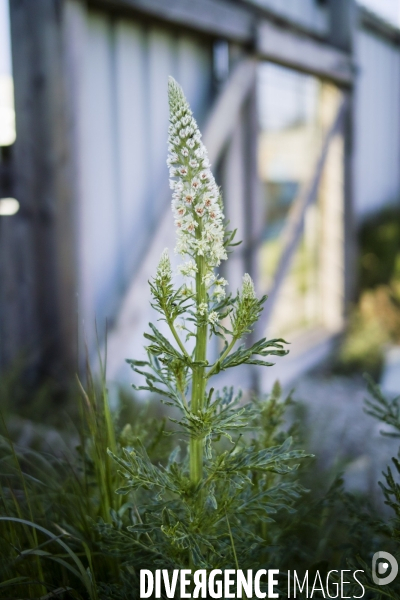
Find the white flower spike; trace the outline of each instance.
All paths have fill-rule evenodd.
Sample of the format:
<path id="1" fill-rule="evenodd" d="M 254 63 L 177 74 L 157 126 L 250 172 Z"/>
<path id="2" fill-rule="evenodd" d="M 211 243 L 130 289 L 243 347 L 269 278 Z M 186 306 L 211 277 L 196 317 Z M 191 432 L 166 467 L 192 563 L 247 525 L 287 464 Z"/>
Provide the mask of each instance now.
<path id="1" fill-rule="evenodd" d="M 184 94 L 181 88 L 174 79 L 169 77 L 169 88 L 170 123 L 169 132 L 169 154 L 167 162 L 170 169 L 170 187 L 174 190 L 173 199 L 173 210 L 176 218 L 177 238 L 176 252 L 183 255 L 188 255 L 194 259 L 198 256 L 204 256 L 209 271 L 220 264 L 221 260 L 226 260 L 227 256 L 224 244 L 224 229 L 223 224 L 224 216 L 222 209 L 219 189 L 209 168 L 210 164 L 207 157 L 207 152 L 201 141 L 201 135 Z"/>
<path id="2" fill-rule="evenodd" d="M 172 272 L 171 265 L 168 252 L 168 248 L 165 248 L 161 255 L 159 263 L 157 268 L 156 279 L 160 282 L 166 280 L 170 280 L 172 276 Z"/>

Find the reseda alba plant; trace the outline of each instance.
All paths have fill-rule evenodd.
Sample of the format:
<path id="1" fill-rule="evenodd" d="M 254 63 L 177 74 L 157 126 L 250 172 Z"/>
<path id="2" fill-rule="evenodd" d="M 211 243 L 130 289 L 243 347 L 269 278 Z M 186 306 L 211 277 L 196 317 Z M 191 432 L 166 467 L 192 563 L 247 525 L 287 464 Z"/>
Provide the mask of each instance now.
<path id="1" fill-rule="evenodd" d="M 259 447 L 256 442 L 246 446 L 244 431 L 251 429 L 260 405 L 239 405 L 240 393 L 235 395 L 230 388 L 217 393 L 210 384 L 212 378 L 222 371 L 245 364 L 271 366 L 265 359 L 269 355 L 283 356 L 287 353 L 284 340 L 263 338 L 249 347 L 237 344 L 254 329 L 266 297 L 257 299 L 251 277 L 245 273 L 241 289 L 235 297 L 224 292 L 228 282 L 216 271 L 234 244 L 234 233 L 226 229 L 220 191 L 215 182 L 198 127 L 180 86 L 171 77 L 168 84 L 170 115 L 168 164 L 173 195 L 172 205 L 177 233 L 176 252 L 185 258 L 178 270 L 187 282 L 176 288 L 167 249 L 163 251 L 155 276 L 150 283 L 153 306 L 172 332 L 169 340 L 151 323 L 151 333 L 146 333 L 148 361 L 128 360 L 135 372 L 144 376 L 146 383 L 138 388 L 161 395 L 181 413 L 175 421 L 188 444 L 181 459 L 182 442 L 178 442 L 166 466 L 154 465 L 140 443 L 124 450 L 123 458 L 113 455 L 125 480 L 118 493 L 127 495 L 136 490 L 135 500 L 138 511 L 121 543 L 127 553 L 130 544 L 133 565 L 137 568 L 161 568 L 230 566 L 254 568 L 256 563 L 246 559 L 259 542 L 258 525 L 271 520 L 269 514 L 288 504 L 296 492 L 296 483 L 278 481 L 273 474 L 284 475 L 296 468 L 294 460 L 305 456 L 302 452 L 290 449 L 290 440 L 279 446 Z M 220 338 L 222 350 L 214 362 L 210 362 L 208 343 L 213 336 Z M 114 536 L 114 544 L 118 547 L 118 535 L 107 533 Z"/>

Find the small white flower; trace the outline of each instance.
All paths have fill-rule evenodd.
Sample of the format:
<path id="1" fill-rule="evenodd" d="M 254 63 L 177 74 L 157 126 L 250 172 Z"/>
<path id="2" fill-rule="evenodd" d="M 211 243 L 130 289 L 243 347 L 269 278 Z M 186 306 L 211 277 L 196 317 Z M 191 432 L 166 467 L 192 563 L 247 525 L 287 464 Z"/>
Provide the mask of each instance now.
<path id="1" fill-rule="evenodd" d="M 204 303 L 200 303 L 198 307 L 198 312 L 200 315 L 204 315 L 206 314 L 208 310 L 208 307 L 207 303 L 203 302 Z"/>
<path id="2" fill-rule="evenodd" d="M 195 145 L 195 140 L 194 142 L 193 138 L 189 138 L 186 143 L 187 146 L 192 149 Z"/>
<path id="3" fill-rule="evenodd" d="M 208 321 L 213 325 L 214 325 L 218 322 L 219 318 L 219 316 L 217 312 L 216 311 L 212 311 L 208 316 Z"/>
<path id="4" fill-rule="evenodd" d="M 221 245 L 216 245 L 215 249 L 213 253 L 215 258 L 215 266 L 219 266 L 221 260 L 227 260 L 227 254 L 225 248 Z"/>
<path id="5" fill-rule="evenodd" d="M 196 157 L 200 159 L 202 159 L 206 157 L 206 152 L 205 147 L 201 144 L 197 150 L 196 148 L 195 155 Z M 200 142 L 200 140 L 196 140 L 199 142 Z"/>
<path id="6" fill-rule="evenodd" d="M 194 194 L 189 192 L 187 192 L 186 194 L 185 192 L 184 198 L 185 202 L 190 205 L 191 204 L 193 203 L 194 198 Z"/>
<path id="7" fill-rule="evenodd" d="M 178 266 L 178 271 L 184 276 L 190 277 L 194 277 L 196 275 L 197 271 L 197 265 L 192 261 L 187 261 L 187 262 L 183 264 Z"/>
<path id="8" fill-rule="evenodd" d="M 185 148 L 182 148 L 181 152 L 184 157 L 188 157 L 189 155 L 189 150 L 188 152 L 187 148 L 183 147 Z"/>
<path id="9" fill-rule="evenodd" d="M 199 164 L 196 160 L 192 159 L 189 161 L 189 165 L 191 168 L 195 168 L 198 167 L 198 163 Z"/>
<path id="10" fill-rule="evenodd" d="M 187 130 L 186 128 L 182 128 L 179 133 L 179 134 L 182 139 L 186 137 L 187 137 Z"/>
<path id="11" fill-rule="evenodd" d="M 177 244 L 175 248 L 175 253 L 178 254 L 186 254 L 190 251 L 189 236 L 184 235 L 179 237 L 178 236 Z"/>
<path id="12" fill-rule="evenodd" d="M 190 211 L 185 217 L 184 220 L 184 228 L 189 232 L 194 232 L 194 231 L 197 226 L 197 224 L 193 216 Z"/>
<path id="13" fill-rule="evenodd" d="M 170 154 L 167 160 L 167 165 L 170 166 L 179 162 L 179 155 L 174 152 Z"/>
<path id="14" fill-rule="evenodd" d="M 191 297 L 194 295 L 194 291 L 191 284 L 183 286 L 182 291 L 182 295 L 186 297 Z"/>
<path id="15" fill-rule="evenodd" d="M 203 276 L 203 281 L 208 288 L 214 282 L 215 278 L 215 276 L 213 272 L 211 270 L 210 272 Z"/>
<path id="16" fill-rule="evenodd" d="M 192 179 L 191 185 L 193 189 L 197 189 L 199 188 L 201 184 L 200 180 L 196 177 Z"/>
<path id="17" fill-rule="evenodd" d="M 177 181 L 174 188 L 176 192 L 182 192 L 184 187 L 182 181 L 178 180 L 180 181 Z"/>
<path id="18" fill-rule="evenodd" d="M 213 295 L 216 299 L 218 301 L 222 300 L 225 297 L 226 293 L 223 287 L 218 285 L 215 285 L 213 292 Z"/>
<path id="19" fill-rule="evenodd" d="M 196 250 L 198 256 L 203 256 L 206 254 L 209 247 L 209 243 L 204 239 L 200 239 L 202 240 L 196 240 L 195 245 Z"/>
<path id="20" fill-rule="evenodd" d="M 172 142 L 176 145 L 180 145 L 181 141 L 179 137 L 177 136 L 175 136 L 172 140 Z"/>
<path id="21" fill-rule="evenodd" d="M 198 216 L 202 217 L 205 211 L 204 206 L 201 204 L 197 204 L 195 208 L 195 212 L 196 212 Z"/>
<path id="22" fill-rule="evenodd" d="M 186 166 L 185 167 L 184 165 L 179 168 L 179 174 L 183 176 L 184 176 L 188 174 L 188 170 Z"/>
<path id="23" fill-rule="evenodd" d="M 210 173 L 206 171 L 202 171 L 199 176 L 201 181 L 205 181 L 210 178 Z"/>
<path id="24" fill-rule="evenodd" d="M 214 195 L 218 196 L 219 194 L 218 186 L 216 186 L 215 182 L 211 180 L 207 185 L 206 187 L 207 191 L 211 192 Z"/>
<path id="25" fill-rule="evenodd" d="M 182 217 L 184 216 L 186 212 L 186 208 L 182 205 L 176 207 L 176 213 L 178 217 Z"/>
<path id="26" fill-rule="evenodd" d="M 226 286 L 228 285 L 228 281 L 222 277 L 221 277 L 216 280 L 216 285 L 221 286 Z"/>

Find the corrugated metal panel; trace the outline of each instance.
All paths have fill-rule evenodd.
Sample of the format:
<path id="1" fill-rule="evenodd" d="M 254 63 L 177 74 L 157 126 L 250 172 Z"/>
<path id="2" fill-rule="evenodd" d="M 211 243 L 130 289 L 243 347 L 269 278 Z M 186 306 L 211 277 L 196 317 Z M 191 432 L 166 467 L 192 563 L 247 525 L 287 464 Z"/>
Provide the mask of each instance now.
<path id="1" fill-rule="evenodd" d="M 400 49 L 392 43 L 360 29 L 356 34 L 355 47 L 356 61 L 359 71 L 356 83 L 354 113 L 355 128 L 354 143 L 354 190 L 356 215 L 362 217 L 391 202 L 399 202 L 400 196 Z"/>
<path id="2" fill-rule="evenodd" d="M 329 11 L 326 5 L 320 5 L 314 0 L 247 0 L 247 2 L 264 7 L 273 11 L 277 14 L 287 18 L 312 31 L 314 31 L 322 35 L 328 33 L 329 27 Z"/>
<path id="3" fill-rule="evenodd" d="M 176 77 L 183 86 L 196 116 L 200 122 L 210 104 L 211 94 L 212 53 L 210 42 L 188 35 L 178 35 L 167 28 L 148 26 L 126 20 L 112 20 L 104 13 L 88 12 L 85 19 L 83 53 L 81 64 L 78 143 L 81 198 L 78 213 L 80 236 L 79 258 L 80 262 L 80 319 L 85 318 L 88 332 L 92 330 L 95 316 L 102 327 L 106 317 L 112 322 L 122 297 L 145 251 L 147 243 L 163 211 L 168 187 L 168 173 L 166 165 L 168 116 L 167 81 L 170 74 Z"/>

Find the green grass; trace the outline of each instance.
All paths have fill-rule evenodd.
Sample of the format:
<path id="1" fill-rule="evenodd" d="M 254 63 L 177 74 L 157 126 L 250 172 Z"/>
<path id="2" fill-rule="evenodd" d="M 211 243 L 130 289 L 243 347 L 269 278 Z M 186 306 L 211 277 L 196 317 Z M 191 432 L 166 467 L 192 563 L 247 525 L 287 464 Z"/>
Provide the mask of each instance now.
<path id="1" fill-rule="evenodd" d="M 56 589 L 58 597 L 99 599 L 97 578 L 109 583 L 117 582 L 120 577 L 120 562 L 101 549 L 97 523 L 113 523 L 127 508 L 122 506 L 123 497 L 115 493 L 121 482 L 115 463 L 107 453 L 108 448 L 118 455 L 127 446 L 139 437 L 156 458 L 168 445 L 168 440 L 162 436 L 166 420 L 152 417 L 147 406 L 139 406 L 122 394 L 120 415 L 111 415 L 104 373 L 96 386 L 89 370 L 85 387 L 77 381 L 74 405 L 69 407 L 76 427 L 72 427 L 70 418 L 66 418 L 66 405 L 60 410 L 67 425 L 59 436 L 65 438 L 65 443 L 45 450 L 35 437 L 32 444 L 41 448 L 23 447 L 14 442 L 3 415 L 0 420 L 0 538 L 0 598 L 43 598 Z M 36 404 L 36 419 L 41 420 L 43 392 L 39 391 L 38 398 L 30 398 L 31 409 Z M 130 423 L 123 427 L 120 420 L 130 418 Z M 38 432 L 54 431 L 41 425 Z M 13 376 L 8 394 L 12 397 Z"/>

